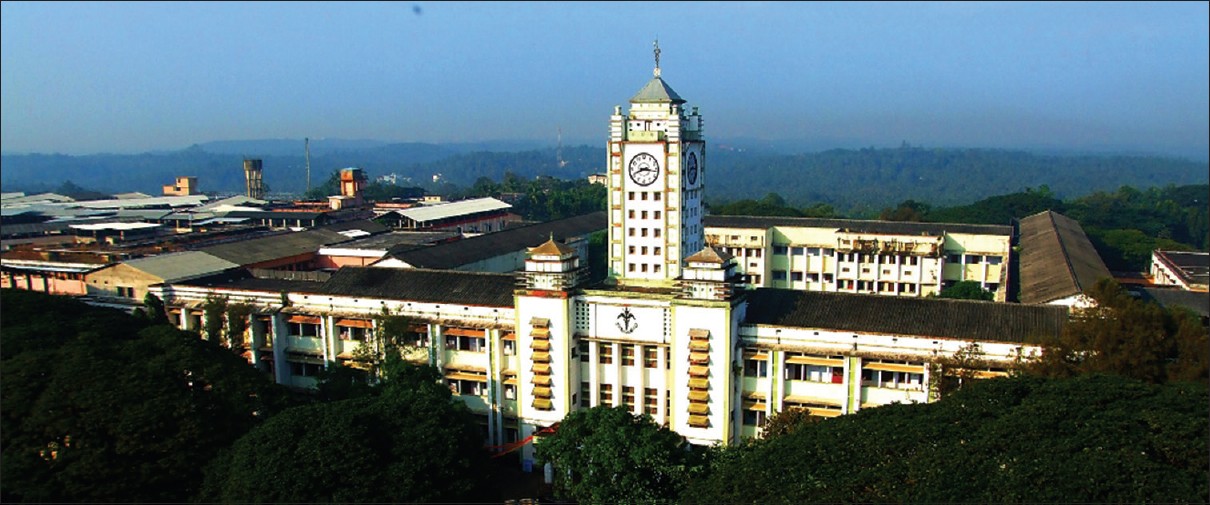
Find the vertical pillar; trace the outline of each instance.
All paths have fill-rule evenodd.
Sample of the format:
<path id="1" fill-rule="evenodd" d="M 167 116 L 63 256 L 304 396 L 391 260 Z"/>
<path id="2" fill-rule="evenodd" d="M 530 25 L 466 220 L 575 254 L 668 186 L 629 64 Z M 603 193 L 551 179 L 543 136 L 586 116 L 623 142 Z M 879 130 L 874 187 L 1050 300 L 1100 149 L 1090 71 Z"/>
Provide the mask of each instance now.
<path id="1" fill-rule="evenodd" d="M 668 407 L 668 397 L 672 384 L 668 367 L 669 355 L 670 348 L 667 346 L 658 346 L 658 353 L 657 371 L 665 377 L 662 386 L 658 388 L 657 395 L 657 412 L 665 424 L 671 425 L 672 419 Z"/>
<path id="2" fill-rule="evenodd" d="M 596 406 L 600 405 L 600 385 L 601 381 L 599 359 L 599 343 L 595 341 L 589 341 L 589 377 L 590 389 L 589 393 L 591 397 L 589 400 L 589 406 Z"/>

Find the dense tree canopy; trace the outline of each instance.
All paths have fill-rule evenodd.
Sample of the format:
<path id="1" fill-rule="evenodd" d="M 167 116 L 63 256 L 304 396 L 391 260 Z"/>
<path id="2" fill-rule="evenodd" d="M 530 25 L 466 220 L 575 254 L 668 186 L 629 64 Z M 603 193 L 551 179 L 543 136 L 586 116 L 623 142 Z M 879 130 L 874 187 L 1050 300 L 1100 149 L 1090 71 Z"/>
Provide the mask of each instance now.
<path id="1" fill-rule="evenodd" d="M 1142 503 L 1202 503 L 1210 491 L 1210 481 L 1205 470 L 1210 462 L 1205 449 L 1210 431 L 1204 409 L 1210 397 L 1205 383 L 1153 385 L 1117 376 L 1083 376 L 1061 380 L 1026 377 L 981 380 L 936 403 L 880 406 L 812 425 L 779 436 L 724 450 L 705 477 L 695 480 L 678 501 L 689 503 L 847 503 L 859 502 L 928 503 Z"/>
<path id="2" fill-rule="evenodd" d="M 114 310 L 90 307 L 75 300 L 22 291 L 4 290 L 3 358 L 0 365 L 3 412 L 0 427 L 3 450 L 3 501 L 111 502 L 116 501 L 183 502 L 192 498 L 202 482 L 201 467 L 219 451 L 286 403 L 285 392 L 228 350 L 167 325 L 155 325 Z"/>
<path id="3" fill-rule="evenodd" d="M 465 405 L 453 398 L 435 369 L 411 365 L 389 357 L 384 378 L 373 391 L 347 399 L 298 407 L 281 412 L 236 441 L 231 448 L 207 468 L 204 501 L 263 503 L 463 502 L 480 500 L 486 478 L 486 454 L 482 449 L 482 435 Z"/>
<path id="4" fill-rule="evenodd" d="M 1047 376 L 1064 377 L 1085 373 L 1112 373 L 1156 383 L 1172 381 L 1192 381 L 1205 382 L 1210 379 L 1210 334 L 1195 315 L 1182 309 L 1167 309 L 1153 303 L 1137 299 L 1111 280 L 1103 280 L 1086 294 L 1096 302 L 1096 307 L 1077 314 L 1064 328 L 1058 339 L 1045 343 L 1041 358 L 1027 365 L 1027 371 Z"/>
<path id="5" fill-rule="evenodd" d="M 638 503 L 667 502 L 675 499 L 681 488 L 699 467 L 702 453 L 691 450 L 684 438 L 678 434 L 655 424 L 649 417 L 630 413 L 626 407 L 600 407 L 572 412 L 564 418 L 557 432 L 536 444 L 538 460 L 552 462 L 554 469 L 556 495 L 583 503 Z"/>
<path id="6" fill-rule="evenodd" d="M 942 289 L 938 296 L 941 298 L 992 301 L 995 298 L 993 293 L 985 289 L 976 281 L 960 281 L 949 287 Z"/>

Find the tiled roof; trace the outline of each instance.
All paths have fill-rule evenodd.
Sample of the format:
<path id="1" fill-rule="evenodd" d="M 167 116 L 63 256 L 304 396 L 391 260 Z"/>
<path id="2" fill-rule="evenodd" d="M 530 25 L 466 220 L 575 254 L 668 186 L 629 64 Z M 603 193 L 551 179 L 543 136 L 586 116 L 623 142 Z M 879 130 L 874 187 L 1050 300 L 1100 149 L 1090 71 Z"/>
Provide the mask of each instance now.
<path id="1" fill-rule="evenodd" d="M 1012 227 L 1004 225 L 988 225 L 887 221 L 819 218 L 775 217 L 755 216 L 720 216 L 708 215 L 703 218 L 705 228 L 743 228 L 766 229 L 776 226 L 795 227 L 830 228 L 860 233 L 868 233 L 940 236 L 946 233 L 978 234 L 1011 236 Z"/>
<path id="2" fill-rule="evenodd" d="M 171 282 L 200 277 L 238 267 L 239 265 L 221 258 L 199 251 L 188 251 L 152 256 L 125 261 L 123 264 L 159 278 L 166 282 Z"/>
<path id="3" fill-rule="evenodd" d="M 1067 319 L 1067 310 L 1062 307 L 929 298 L 915 298 L 763 288 L 750 293 L 748 309 L 745 323 L 752 324 L 833 330 L 967 340 L 1039 343 L 1042 338 L 1057 336 Z"/>
<path id="4" fill-rule="evenodd" d="M 634 103 L 664 103 L 668 102 L 680 104 L 685 103 L 685 100 L 678 95 L 661 77 L 655 77 L 647 83 L 644 86 L 630 101 Z"/>
<path id="5" fill-rule="evenodd" d="M 349 240 L 349 238 L 335 231 L 324 229 L 313 229 L 307 231 L 293 232 L 223 244 L 202 248 L 201 251 L 214 255 L 243 266 L 284 258 L 301 254 L 317 252 L 320 247 Z"/>
<path id="6" fill-rule="evenodd" d="M 342 267 L 321 288 L 322 293 L 335 295 L 425 302 L 513 308 L 516 277 L 509 274 L 476 273 L 442 270 L 373 268 L 369 267 Z"/>
<path id="7" fill-rule="evenodd" d="M 1078 223 L 1070 218 L 1051 211 L 1045 211 L 1020 220 L 1020 258 L 1019 271 L 1020 283 L 1019 300 L 1023 303 L 1045 303 L 1081 294 L 1095 285 L 1099 279 L 1113 277 Z"/>
<path id="8" fill-rule="evenodd" d="M 570 218 L 503 230 L 453 242 L 429 246 L 392 251 L 389 255 L 417 268 L 444 269 L 451 269 L 509 253 L 527 250 L 552 238 L 563 241 L 607 228 L 607 214 L 601 211 Z"/>
<path id="9" fill-rule="evenodd" d="M 1154 288 L 1147 287 L 1139 289 L 1145 299 L 1152 300 L 1164 307 L 1185 307 L 1203 318 L 1210 317 L 1210 297 L 1204 292 L 1191 291 L 1175 288 Z"/>
<path id="10" fill-rule="evenodd" d="M 719 250 L 713 247 L 708 246 L 700 251 L 686 258 L 685 262 L 710 263 L 716 263 L 720 264 L 724 263 L 728 260 L 734 257 L 728 253 Z"/>
<path id="11" fill-rule="evenodd" d="M 575 252 L 574 249 L 566 245 L 556 241 L 552 238 L 540 246 L 529 249 L 529 254 L 534 255 L 561 256 Z"/>

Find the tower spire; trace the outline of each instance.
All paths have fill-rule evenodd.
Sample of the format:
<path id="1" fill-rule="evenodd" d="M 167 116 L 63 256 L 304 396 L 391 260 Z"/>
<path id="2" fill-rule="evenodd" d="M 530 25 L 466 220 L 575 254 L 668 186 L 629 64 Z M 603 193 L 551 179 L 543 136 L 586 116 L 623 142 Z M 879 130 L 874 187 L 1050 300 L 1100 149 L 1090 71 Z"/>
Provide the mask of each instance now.
<path id="1" fill-rule="evenodd" d="M 654 72 L 653 70 L 654 77 L 660 77 L 661 73 L 660 68 L 660 55 L 661 51 L 658 45 L 658 37 L 654 40 L 653 45 L 654 49 L 653 50 L 655 62 Z"/>

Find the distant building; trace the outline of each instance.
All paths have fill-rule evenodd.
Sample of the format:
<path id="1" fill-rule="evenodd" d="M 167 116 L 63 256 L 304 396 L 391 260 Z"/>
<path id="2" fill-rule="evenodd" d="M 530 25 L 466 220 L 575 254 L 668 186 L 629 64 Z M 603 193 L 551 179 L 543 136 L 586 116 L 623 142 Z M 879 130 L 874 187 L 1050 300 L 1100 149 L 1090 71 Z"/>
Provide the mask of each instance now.
<path id="1" fill-rule="evenodd" d="M 1210 253 L 1201 252 L 1168 251 L 1154 250 L 1149 271 L 1155 285 L 1177 286 L 1184 290 L 1197 291 L 1207 291 L 1210 286 Z"/>
<path id="2" fill-rule="evenodd" d="M 424 230 L 429 231 L 448 230 L 463 233 L 489 233 L 503 230 L 512 219 L 509 209 L 513 206 L 491 197 L 465 200 L 454 202 L 417 206 L 404 209 L 393 209 L 377 216 L 375 220 L 381 222 L 394 229 L 405 230 Z"/>
<path id="3" fill-rule="evenodd" d="M 163 186 L 163 194 L 166 196 L 191 196 L 199 194 L 197 182 L 197 177 L 193 176 L 178 176 L 174 184 Z"/>
<path id="4" fill-rule="evenodd" d="M 601 173 L 589 175 L 587 179 L 590 184 L 608 185 L 608 178 L 607 174 Z"/>

